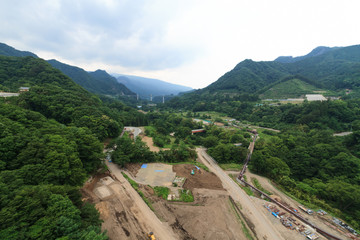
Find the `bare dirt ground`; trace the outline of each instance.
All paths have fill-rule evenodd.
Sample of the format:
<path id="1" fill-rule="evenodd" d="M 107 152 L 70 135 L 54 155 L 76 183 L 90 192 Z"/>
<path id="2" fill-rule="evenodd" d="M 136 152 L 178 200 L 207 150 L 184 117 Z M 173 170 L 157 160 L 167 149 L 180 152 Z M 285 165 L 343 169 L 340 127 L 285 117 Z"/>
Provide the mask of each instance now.
<path id="1" fill-rule="evenodd" d="M 99 211 L 101 219 L 103 219 L 102 229 L 107 231 L 110 239 L 146 239 L 146 233 L 152 230 L 157 238 L 162 240 L 175 239 L 215 239 L 219 240 L 242 239 L 247 239 L 243 232 L 241 223 L 234 210 L 229 200 L 229 194 L 223 189 L 222 184 L 218 177 L 212 173 L 203 170 L 192 175 L 190 173 L 194 165 L 188 164 L 174 165 L 173 170 L 177 175 L 189 178 L 186 188 L 192 190 L 195 201 L 190 203 L 176 202 L 168 201 L 156 196 L 152 188 L 146 185 L 140 185 L 139 188 L 152 203 L 155 212 L 154 216 L 144 216 L 144 212 L 148 207 L 139 205 L 135 197 L 130 193 L 125 185 L 129 183 L 124 179 L 120 179 L 111 174 L 104 174 L 93 178 L 93 180 L 85 185 L 82 190 L 84 199 L 94 203 Z M 141 165 L 131 164 L 128 171 L 136 174 Z M 112 193 L 109 197 L 106 193 L 103 198 L 98 190 L 105 187 Z M 116 166 L 112 164 L 109 167 L 113 174 Z M 163 226 L 163 230 L 158 226 L 154 225 L 153 221 Z M 112 176 L 113 181 L 103 180 Z M 167 233 L 171 237 L 164 237 Z"/>
<path id="2" fill-rule="evenodd" d="M 108 235 L 110 239 L 145 239 L 147 229 L 140 225 L 139 221 L 134 215 L 131 210 L 133 203 L 128 197 L 124 197 L 120 194 L 116 194 L 112 190 L 113 189 L 121 188 L 121 184 L 119 181 L 115 181 L 110 187 L 112 195 L 102 199 L 93 192 L 96 188 L 104 186 L 98 182 L 101 178 L 107 175 L 100 175 L 102 176 L 97 176 L 90 182 L 86 184 L 81 190 L 83 195 L 83 199 L 95 204 L 95 206 L 100 213 L 100 218 L 104 221 L 102 225 L 102 231 L 106 230 Z M 108 173 L 107 176 L 111 176 Z"/>
<path id="3" fill-rule="evenodd" d="M 152 137 L 146 136 L 145 133 L 145 129 L 144 127 L 140 127 L 140 128 L 142 131 L 140 134 L 140 136 L 142 140 L 142 141 L 146 143 L 150 150 L 150 151 L 159 152 L 161 150 L 170 150 L 167 148 L 162 148 L 160 149 L 159 147 L 155 146 L 153 141 Z"/>
<path id="4" fill-rule="evenodd" d="M 183 188 L 192 190 L 195 188 L 202 188 L 218 190 L 224 190 L 222 183 L 218 177 L 213 173 L 212 172 L 208 172 L 202 169 L 199 171 L 200 170 L 195 170 L 195 174 L 191 176 L 191 170 L 194 169 L 194 165 L 190 164 L 183 164 L 179 165 L 175 165 L 174 164 L 173 169 L 176 173 L 176 175 L 182 177 L 186 177 L 186 180 Z"/>
<path id="5" fill-rule="evenodd" d="M 250 183 L 252 178 L 256 178 L 262 186 L 265 189 L 271 192 L 275 197 L 278 200 L 294 208 L 300 210 L 298 206 L 301 205 L 296 201 L 289 197 L 281 191 L 276 188 L 267 178 L 254 174 L 247 170 L 245 174 Z M 340 229 L 336 230 L 328 225 L 330 224 L 336 227 L 332 222 L 331 216 L 320 216 L 315 213 L 312 215 L 302 212 L 299 214 L 308 219 L 317 226 L 330 233 L 342 239 L 352 239 L 345 235 L 347 233 L 345 229 L 345 231 Z M 267 213 L 267 217 L 271 219 L 276 219 L 264 208 L 263 208 Z M 259 207 L 264 204 L 264 200 L 257 200 Z M 285 227 L 281 225 L 282 228 L 286 228 Z M 275 220 L 280 222 L 277 219 Z M 342 233 L 339 231 L 343 231 Z"/>
<path id="6" fill-rule="evenodd" d="M 106 163 L 112 173 L 95 177 L 82 188 L 83 199 L 93 203 L 100 213 L 100 218 L 104 221 L 102 225 L 102 230 L 106 230 L 108 235 L 111 240 L 134 239 L 138 240 L 147 239 L 146 234 L 151 231 L 156 232 L 157 239 L 163 240 L 174 239 L 179 239 L 168 224 L 161 222 L 145 203 L 139 195 L 124 178 L 121 174 L 117 166 L 111 163 Z M 106 175 L 110 176 L 112 180 L 107 182 L 103 180 Z M 107 191 L 96 191 L 100 189 Z M 110 195 L 106 194 L 109 190 Z"/>
<path id="7" fill-rule="evenodd" d="M 246 239 L 239 221 L 236 217 L 235 213 L 230 204 L 229 197 L 226 191 L 222 190 L 198 189 L 194 188 L 193 193 L 196 201 L 192 203 L 178 203 L 161 200 L 153 204 L 156 212 L 160 219 L 163 219 L 168 222 L 173 229 L 180 237 L 179 239 L 205 239 L 227 240 L 234 239 Z"/>
<path id="8" fill-rule="evenodd" d="M 152 137 L 145 136 L 141 136 L 142 140 L 142 141 L 146 143 L 150 150 L 150 151 L 159 152 L 160 150 L 160 148 L 155 146 L 154 145 L 152 138 Z"/>
<path id="9" fill-rule="evenodd" d="M 205 150 L 201 148 L 197 148 L 196 150 L 198 154 L 198 160 L 204 164 L 220 178 L 224 187 L 232 198 L 237 202 L 241 203 L 241 211 L 246 217 L 249 223 L 247 224 L 252 226 L 252 230 L 255 234 L 258 239 L 272 240 L 289 239 L 281 234 L 278 228 L 271 223 L 271 222 L 253 201 L 225 172 L 206 154 Z"/>

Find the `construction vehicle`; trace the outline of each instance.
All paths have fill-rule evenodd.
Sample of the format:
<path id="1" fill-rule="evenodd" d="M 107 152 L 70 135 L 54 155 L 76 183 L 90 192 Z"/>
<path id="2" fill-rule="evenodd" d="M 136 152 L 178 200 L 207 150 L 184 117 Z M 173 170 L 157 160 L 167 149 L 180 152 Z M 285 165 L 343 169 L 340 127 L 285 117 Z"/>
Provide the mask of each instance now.
<path id="1" fill-rule="evenodd" d="M 148 240 L 156 240 L 155 236 L 154 236 L 153 232 L 150 232 L 148 235 Z"/>
<path id="2" fill-rule="evenodd" d="M 309 215 L 313 214 L 313 211 L 310 209 L 308 209 L 302 206 L 298 206 L 301 210 L 309 214 Z"/>

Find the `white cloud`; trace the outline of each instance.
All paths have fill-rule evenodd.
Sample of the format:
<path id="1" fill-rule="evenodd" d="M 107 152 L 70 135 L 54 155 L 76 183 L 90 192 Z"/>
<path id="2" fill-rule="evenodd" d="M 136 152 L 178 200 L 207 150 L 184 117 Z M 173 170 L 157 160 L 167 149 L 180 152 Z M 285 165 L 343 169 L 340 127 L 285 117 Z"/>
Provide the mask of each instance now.
<path id="1" fill-rule="evenodd" d="M 102 68 L 110 72 L 142 75 L 197 88 L 206 86 L 231 69 L 239 62 L 247 58 L 255 60 L 272 60 L 281 55 L 304 55 L 317 46 L 345 46 L 359 43 L 358 25 L 360 18 L 358 11 L 360 4 L 357 0 L 319 0 L 315 1 L 301 0 L 256 0 L 252 1 L 240 0 L 171 0 L 80 0 L 76 1 L 64 0 L 4 0 L 0 9 L 0 40 L 19 49 L 32 51 L 42 57 L 56 59 L 91 70 Z"/>

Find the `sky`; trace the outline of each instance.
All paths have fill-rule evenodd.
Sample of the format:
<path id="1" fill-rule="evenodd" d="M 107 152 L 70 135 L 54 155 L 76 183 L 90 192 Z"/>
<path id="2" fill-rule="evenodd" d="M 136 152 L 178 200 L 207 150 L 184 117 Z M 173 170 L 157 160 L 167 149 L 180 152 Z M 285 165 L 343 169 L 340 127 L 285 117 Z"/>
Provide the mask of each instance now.
<path id="1" fill-rule="evenodd" d="M 110 73 L 126 74 L 159 79 L 172 83 L 198 88 L 206 87 L 245 59 L 251 59 L 255 61 L 271 61 L 280 56 L 300 56 L 308 53 L 317 46 L 347 46 L 360 44 L 359 15 L 360 0 L 204 0 L 2 0 L 0 4 L 0 41 L 17 49 L 30 51 L 45 59 L 56 59 L 67 64 L 78 66 L 88 71 L 102 69 Z"/>

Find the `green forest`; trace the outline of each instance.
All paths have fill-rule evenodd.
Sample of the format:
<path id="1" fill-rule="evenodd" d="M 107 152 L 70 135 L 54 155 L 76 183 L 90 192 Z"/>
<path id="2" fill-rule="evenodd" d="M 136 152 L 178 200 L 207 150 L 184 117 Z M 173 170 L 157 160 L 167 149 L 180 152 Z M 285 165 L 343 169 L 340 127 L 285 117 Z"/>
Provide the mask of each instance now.
<path id="1" fill-rule="evenodd" d="M 296 197 L 303 200 L 308 204 L 323 208 L 340 216 L 346 220 L 355 227 L 359 229 L 360 210 L 360 166 L 359 143 L 357 138 L 360 125 L 354 126 L 355 132 L 351 135 L 344 137 L 336 137 L 332 136 L 332 131 L 326 130 L 312 130 L 307 127 L 299 126 L 285 130 L 280 133 L 275 133 L 271 132 L 271 136 L 267 139 L 261 138 L 256 142 L 254 151 L 250 165 L 250 169 L 257 173 L 268 177 L 281 185 L 284 189 L 292 194 Z"/>
<path id="2" fill-rule="evenodd" d="M 0 89 L 4 91 L 18 92 L 19 87 L 30 87 L 30 91 L 23 93 L 18 97 L 0 98 L 0 189 L 1 193 L 0 202 L 0 239 L 107 239 L 106 233 L 101 233 L 99 214 L 93 205 L 81 202 L 81 196 L 79 189 L 87 178 L 99 168 L 101 164 L 103 146 L 102 141 L 106 138 L 118 136 L 124 125 L 146 125 L 147 121 L 144 115 L 114 99 L 89 93 L 66 76 L 41 59 L 30 57 L 17 58 L 13 57 L 0 57 Z"/>

